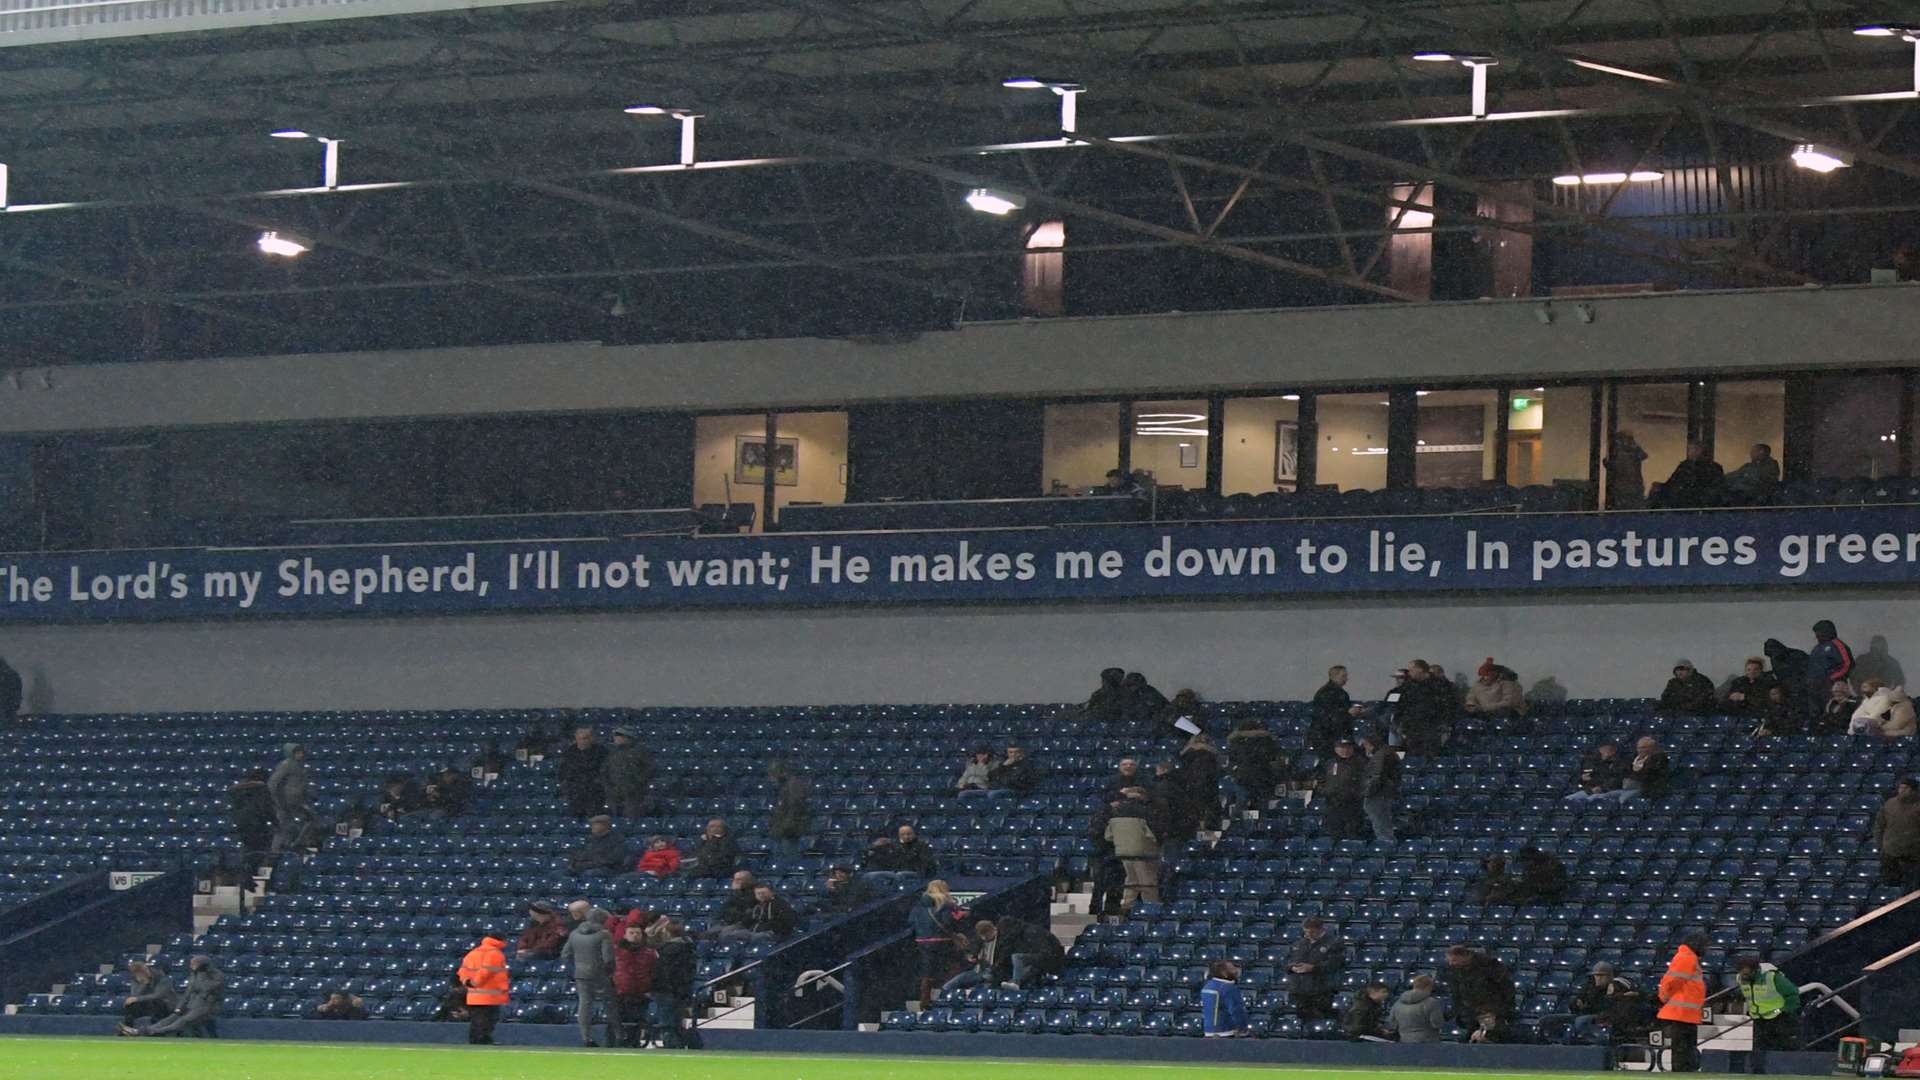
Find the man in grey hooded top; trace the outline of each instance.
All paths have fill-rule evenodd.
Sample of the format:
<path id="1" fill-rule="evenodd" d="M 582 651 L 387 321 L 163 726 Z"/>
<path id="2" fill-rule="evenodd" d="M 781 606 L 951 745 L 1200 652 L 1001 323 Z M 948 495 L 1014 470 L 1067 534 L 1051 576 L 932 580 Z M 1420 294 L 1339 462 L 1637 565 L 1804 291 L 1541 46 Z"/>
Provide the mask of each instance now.
<path id="1" fill-rule="evenodd" d="M 277 826 L 272 849 L 278 852 L 296 845 L 316 815 L 311 805 L 310 782 L 304 745 L 289 741 L 284 747 L 284 757 L 269 776 L 267 788 L 273 807 Z"/>
<path id="2" fill-rule="evenodd" d="M 184 999 L 174 1013 L 158 1022 L 135 1027 L 121 1026 L 120 1035 L 155 1036 L 181 1034 L 211 1037 L 224 1000 L 225 978 L 206 955 L 194 955 L 189 962 L 190 974 Z"/>
<path id="3" fill-rule="evenodd" d="M 606 910 L 596 907 L 589 911 L 584 921 L 569 936 L 560 953 L 561 960 L 571 962 L 578 1000 L 578 1021 L 585 1047 L 597 1046 L 592 1033 L 595 1002 L 602 1003 L 606 1014 L 609 1047 L 618 1047 L 621 1021 L 617 999 L 612 983 L 615 960 L 615 949 L 612 936 L 605 927 L 610 915 Z"/>
<path id="4" fill-rule="evenodd" d="M 1411 988 L 1401 996 L 1391 1009 L 1389 1023 L 1401 1043 L 1425 1043 L 1441 1041 L 1443 1027 L 1446 1022 L 1445 1010 L 1434 995 L 1434 981 L 1431 976 L 1421 975 L 1413 980 Z"/>

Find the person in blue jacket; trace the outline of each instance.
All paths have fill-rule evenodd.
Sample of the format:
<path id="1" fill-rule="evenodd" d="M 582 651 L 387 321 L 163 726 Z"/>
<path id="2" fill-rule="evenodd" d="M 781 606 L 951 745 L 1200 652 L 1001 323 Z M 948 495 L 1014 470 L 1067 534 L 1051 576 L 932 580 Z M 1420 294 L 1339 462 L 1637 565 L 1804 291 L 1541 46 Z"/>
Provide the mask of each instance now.
<path id="1" fill-rule="evenodd" d="M 1834 623 L 1829 620 L 1818 620 L 1812 628 L 1817 643 L 1807 654 L 1806 678 L 1809 688 L 1807 698 L 1818 707 L 1825 704 L 1833 683 L 1849 678 L 1854 668 L 1854 658 L 1850 647 L 1839 637 Z"/>
<path id="2" fill-rule="evenodd" d="M 1232 1037 L 1245 1036 L 1250 1033 L 1246 1005 L 1237 981 L 1241 971 L 1240 966 L 1229 960 L 1216 960 L 1209 967 L 1209 977 L 1200 992 L 1205 1037 Z"/>

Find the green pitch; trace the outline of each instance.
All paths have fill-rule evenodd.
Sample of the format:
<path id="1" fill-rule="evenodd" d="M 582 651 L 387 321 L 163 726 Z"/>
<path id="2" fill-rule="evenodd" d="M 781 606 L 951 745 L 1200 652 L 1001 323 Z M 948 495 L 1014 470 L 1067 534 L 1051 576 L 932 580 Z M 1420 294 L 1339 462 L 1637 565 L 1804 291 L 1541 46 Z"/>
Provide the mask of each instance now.
<path id="1" fill-rule="evenodd" d="M 146 1080 L 616 1080 L 925 1080 L 931 1074 L 964 1071 L 975 1080 L 1106 1080 L 1129 1075 L 1144 1080 L 1317 1080 L 1348 1080 L 1376 1070 L 1239 1066 L 1209 1066 L 975 1059 L 940 1062 L 926 1058 L 599 1051 L 535 1049 L 315 1044 L 186 1040 L 85 1039 L 36 1037 L 0 1039 L 0 1078 L 10 1080 L 97 1080 L 122 1077 Z M 1473 1077 L 1477 1080 L 1573 1080 L 1571 1073 L 1512 1073 L 1421 1070 L 1417 1076 Z"/>

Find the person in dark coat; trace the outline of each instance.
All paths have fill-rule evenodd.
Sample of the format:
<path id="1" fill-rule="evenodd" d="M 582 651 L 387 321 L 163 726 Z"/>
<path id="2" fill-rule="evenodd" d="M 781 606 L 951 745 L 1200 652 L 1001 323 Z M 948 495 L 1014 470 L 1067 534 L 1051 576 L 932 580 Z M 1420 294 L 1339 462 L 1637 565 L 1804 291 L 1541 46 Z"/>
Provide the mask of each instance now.
<path id="1" fill-rule="evenodd" d="M 629 820 L 645 817 L 650 804 L 650 787 L 655 769 L 652 757 L 636 741 L 632 730 L 622 726 L 613 732 L 614 748 L 606 754 L 602 767 L 601 783 L 614 816 Z"/>
<path id="2" fill-rule="evenodd" d="M 1482 1013 L 1491 1013 L 1502 1020 L 1508 1020 L 1514 1015 L 1516 990 L 1512 974 L 1502 963 L 1492 956 L 1464 945 L 1454 945 L 1447 950 L 1447 962 L 1443 975 L 1454 1021 L 1464 1027 L 1475 1028 Z"/>
<path id="3" fill-rule="evenodd" d="M 276 826 L 272 847 L 276 852 L 307 844 L 311 827 L 318 816 L 311 803 L 311 790 L 306 748 L 301 744 L 290 741 L 283 746 L 283 759 L 268 777 L 267 787 L 274 811 Z"/>
<path id="4" fill-rule="evenodd" d="M 1686 715 L 1701 716 L 1712 715 L 1718 711 L 1719 699 L 1711 680 L 1698 672 L 1690 660 L 1680 659 L 1673 666 L 1672 675 L 1659 700 L 1658 709 L 1662 715 Z"/>
<path id="5" fill-rule="evenodd" d="M 1247 716 L 1237 722 L 1227 741 L 1227 753 L 1232 784 L 1230 813 L 1236 820 L 1248 809 L 1264 811 L 1273 798 L 1284 771 L 1285 757 L 1277 739 L 1263 720 Z"/>
<path id="6" fill-rule="evenodd" d="M 1808 685 L 1807 699 L 1813 702 L 1823 702 L 1832 683 L 1849 680 L 1855 665 L 1853 653 L 1849 645 L 1839 638 L 1834 622 L 1822 619 L 1816 622 L 1812 628 L 1816 641 L 1815 645 L 1807 654 L 1806 680 Z"/>
<path id="7" fill-rule="evenodd" d="M 1301 1020 L 1307 1021 L 1332 1018 L 1334 994 L 1346 962 L 1345 946 L 1339 936 L 1320 917 L 1314 916 L 1304 920 L 1303 935 L 1291 948 L 1287 963 L 1292 1001 Z"/>
<path id="8" fill-rule="evenodd" d="M 938 860 L 930 844 L 920 837 L 912 825 L 904 824 L 898 827 L 895 841 L 891 843 L 878 843 L 869 851 L 866 870 L 912 875 L 919 880 L 931 880 L 938 873 Z"/>
<path id="9" fill-rule="evenodd" d="M 259 864 L 272 846 L 275 821 L 272 800 L 267 787 L 268 773 L 262 769 L 253 769 L 229 789 L 228 794 L 232 822 L 242 850 L 248 858 L 250 872 Z"/>
<path id="10" fill-rule="evenodd" d="M 990 767 L 988 782 L 989 790 L 1010 792 L 1017 797 L 1024 797 L 1032 794 L 1039 788 L 1040 778 L 1038 770 L 1023 748 L 1016 746 L 1008 746 L 1004 760 Z"/>
<path id="11" fill-rule="evenodd" d="M 1335 840 L 1364 838 L 1366 830 L 1364 811 L 1366 760 L 1358 755 L 1354 743 L 1343 739 L 1336 743 L 1333 757 L 1324 765 L 1316 794 L 1324 803 L 1324 827 L 1329 837 Z"/>
<path id="12" fill-rule="evenodd" d="M 1741 716 L 1753 721 L 1763 721 L 1767 717 L 1769 692 L 1778 685 L 1778 677 L 1766 671 L 1765 659 L 1751 656 L 1745 662 L 1743 674 L 1730 681 L 1723 699 L 1723 708 L 1727 714 Z"/>
<path id="13" fill-rule="evenodd" d="M 1390 845 L 1395 843 L 1394 810 L 1400 796 L 1402 769 L 1399 753 L 1387 745 L 1384 736 L 1370 734 L 1361 740 L 1359 748 L 1364 759 L 1362 787 L 1362 809 L 1377 842 Z"/>
<path id="14" fill-rule="evenodd" d="M 823 906 L 825 910 L 837 914 L 847 914 L 864 906 L 874 899 L 873 891 L 854 874 L 852 866 L 838 865 L 829 870 L 826 885 L 826 892 Z"/>
<path id="15" fill-rule="evenodd" d="M 755 884 L 751 905 L 747 907 L 739 921 L 723 924 L 715 935 L 720 941 L 729 941 L 768 944 L 784 941 L 793 934 L 798 925 L 798 916 L 785 899 L 778 896 L 771 887 L 765 884 Z"/>
<path id="16" fill-rule="evenodd" d="M 607 757 L 607 750 L 597 742 L 591 727 L 580 727 L 575 730 L 573 740 L 560 754 L 556 772 L 560 792 L 568 807 L 568 813 L 577 818 L 590 817 L 605 812 L 606 794 L 603 784 L 603 771 Z"/>
<path id="17" fill-rule="evenodd" d="M 1391 1041 L 1392 1036 L 1387 1027 L 1387 1003 L 1391 995 L 1390 988 L 1383 983 L 1370 983 L 1356 995 L 1341 1021 L 1342 1030 L 1348 1039 L 1359 1041 Z"/>
<path id="18" fill-rule="evenodd" d="M 463 816 L 470 811 L 473 797 L 472 779 L 450 766 L 440 772 L 425 789 L 425 809 L 447 818 Z"/>
<path id="19" fill-rule="evenodd" d="M 1180 689 L 1163 711 L 1156 729 L 1156 735 L 1169 738 L 1185 738 L 1209 731 L 1207 709 L 1193 689 Z"/>
<path id="20" fill-rule="evenodd" d="M 618 874 L 627 870 L 631 861 L 624 837 L 612 828 L 612 817 L 602 814 L 589 819 L 590 834 L 585 844 L 567 855 L 569 871 L 574 874 L 603 873 Z"/>
<path id="21" fill-rule="evenodd" d="M 786 854 L 797 855 L 802 853 L 813 830 L 811 803 L 812 783 L 804 774 L 790 768 L 783 762 L 776 762 L 769 768 L 769 779 L 775 787 L 776 794 L 770 817 L 768 833 Z"/>
<path id="22" fill-rule="evenodd" d="M 1694 508 L 1718 506 L 1724 497 L 1725 476 L 1723 467 L 1713 461 L 1705 446 L 1697 442 L 1689 442 L 1684 459 L 1677 465 L 1667 481 L 1656 489 L 1651 505 L 1656 509 Z"/>
<path id="23" fill-rule="evenodd" d="M 1328 681 L 1312 696 L 1312 714 L 1306 734 L 1306 746 L 1322 756 L 1331 754 L 1337 740 L 1354 736 L 1354 720 L 1366 713 L 1365 707 L 1355 704 L 1345 688 L 1349 679 L 1348 668 L 1343 665 L 1335 665 L 1328 670 Z"/>
<path id="24" fill-rule="evenodd" d="M 1409 754 L 1428 757 L 1438 755 L 1451 735 L 1452 725 L 1460 710 L 1461 704 L 1454 686 L 1442 677 L 1435 677 L 1433 666 L 1420 658 L 1409 662 L 1407 679 L 1400 688 L 1400 698 L 1394 709 L 1395 722 Z"/>
<path id="25" fill-rule="evenodd" d="M 426 808 L 426 796 L 419 783 L 410 776 L 402 774 L 394 774 L 387 777 L 376 805 L 376 812 L 390 821 Z"/>
<path id="26" fill-rule="evenodd" d="M 690 866 L 683 864 L 683 871 L 700 878 L 729 878 L 738 866 L 741 855 L 740 848 L 724 819 L 715 818 L 709 821 L 694 850 Z"/>
<path id="27" fill-rule="evenodd" d="M 1108 667 L 1100 673 L 1100 684 L 1082 708 L 1088 719 L 1107 727 L 1116 726 L 1124 721 L 1126 693 L 1122 685 L 1125 674 L 1122 668 Z"/>
<path id="28" fill-rule="evenodd" d="M 1165 714 L 1169 704 L 1168 699 L 1147 681 L 1146 677 L 1141 672 L 1130 672 L 1123 677 L 1121 692 L 1121 716 L 1123 725 L 1128 729 L 1143 734 L 1152 730 Z"/>
<path id="29" fill-rule="evenodd" d="M 1617 798 L 1627 772 L 1627 762 L 1619 755 L 1617 743 L 1607 739 L 1584 755 L 1581 762 L 1577 780 L 1577 790 L 1567 797 L 1567 801 L 1582 802 L 1600 798 Z"/>
<path id="30" fill-rule="evenodd" d="M 1125 758 L 1119 762 L 1116 773 L 1106 783 L 1101 795 L 1102 801 L 1108 803 L 1118 800 L 1124 791 L 1130 788 L 1147 786 L 1151 782 L 1150 777 L 1142 775 L 1138 760 L 1134 758 Z"/>
<path id="31" fill-rule="evenodd" d="M 549 960 L 557 957 L 571 930 L 568 920 L 554 910 L 552 905 L 544 901 L 535 901 L 528 906 L 529 924 L 524 928 L 517 941 L 514 957 L 519 960 Z"/>
<path id="32" fill-rule="evenodd" d="M 686 1010 L 694 993 L 697 962 L 695 946 L 684 934 L 679 921 L 668 918 L 656 922 L 657 936 L 650 936 L 656 955 L 649 998 L 649 1026 L 668 1049 L 700 1048 L 701 1043 L 697 1028 L 685 1027 Z"/>
<path id="33" fill-rule="evenodd" d="M 1066 966 L 1065 950 L 1050 929 L 1032 924 L 1015 917 L 1004 917 L 998 921 L 998 946 L 991 976 L 996 986 L 1006 987 L 1010 984 L 1024 989 L 1032 987 L 1040 978 L 1062 972 Z"/>
<path id="34" fill-rule="evenodd" d="M 1606 510 L 1628 510 L 1645 509 L 1647 505 L 1643 466 L 1649 455 L 1637 442 L 1635 433 L 1622 429 L 1615 432 L 1611 440 L 1610 452 L 1603 463 L 1607 472 L 1606 489 Z"/>
<path id="35" fill-rule="evenodd" d="M 329 995 L 328 999 L 314 1009 L 313 1018 L 319 1020 L 367 1020 L 369 1014 L 365 1007 L 363 999 L 343 991 L 336 991 Z"/>
<path id="36" fill-rule="evenodd" d="M 156 1021 L 173 1013 L 179 1004 L 179 991 L 167 973 L 144 960 L 133 960 L 128 966 L 131 979 L 130 993 L 122 1000 L 122 1024 L 131 1028 L 143 1020 Z"/>
<path id="37" fill-rule="evenodd" d="M 1523 904 L 1552 904 L 1564 901 L 1570 888 L 1570 878 L 1566 867 L 1557 857 L 1530 845 L 1522 848 L 1518 855 L 1519 877 L 1515 902 Z"/>
<path id="38" fill-rule="evenodd" d="M 225 997 L 226 983 L 225 977 L 206 955 L 194 955 L 189 962 L 189 975 L 185 994 L 173 1013 L 156 1022 L 142 1021 L 136 1025 L 120 1025 L 120 1034 L 128 1036 L 203 1035 L 212 1034 Z"/>
<path id="39" fill-rule="evenodd" d="M 1203 828 L 1210 829 L 1217 825 L 1220 809 L 1220 781 L 1222 773 L 1222 760 L 1212 739 L 1203 733 L 1190 738 L 1178 759 L 1172 778 L 1175 794 L 1180 804 L 1176 809 L 1176 815 L 1184 822 L 1192 822 L 1196 830 Z"/>
<path id="40" fill-rule="evenodd" d="M 0 723 L 11 723 L 17 721 L 23 703 L 24 685 L 20 673 L 0 657 Z"/>
<path id="41" fill-rule="evenodd" d="M 1771 673 L 1787 691 L 1790 706 L 1799 710 L 1810 718 L 1820 712 L 1827 699 L 1823 696 L 1810 697 L 1807 673 L 1808 656 L 1806 652 L 1789 646 L 1777 639 L 1769 638 L 1763 644 L 1763 654 L 1768 660 Z"/>
<path id="42" fill-rule="evenodd" d="M 1816 718 L 1809 734 L 1817 735 L 1844 735 L 1849 733 L 1852 718 L 1862 704 L 1862 700 L 1848 681 L 1842 680 L 1832 684 L 1823 708 Z"/>

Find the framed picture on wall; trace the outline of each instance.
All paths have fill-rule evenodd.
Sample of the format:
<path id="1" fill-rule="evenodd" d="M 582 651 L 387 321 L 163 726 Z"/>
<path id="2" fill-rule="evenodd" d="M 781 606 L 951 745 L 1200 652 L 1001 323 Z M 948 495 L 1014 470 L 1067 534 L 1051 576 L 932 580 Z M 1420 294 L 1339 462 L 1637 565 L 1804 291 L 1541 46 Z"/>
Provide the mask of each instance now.
<path id="1" fill-rule="evenodd" d="M 1298 440 L 1299 428 L 1296 420 L 1277 420 L 1276 425 L 1275 483 L 1297 483 L 1299 453 Z"/>
<path id="2" fill-rule="evenodd" d="M 736 451 L 733 481 L 737 484 L 756 486 L 764 484 L 769 461 L 765 436 L 736 435 Z M 797 486 L 797 472 L 798 438 L 778 437 L 771 456 L 775 484 L 781 486 Z"/>

